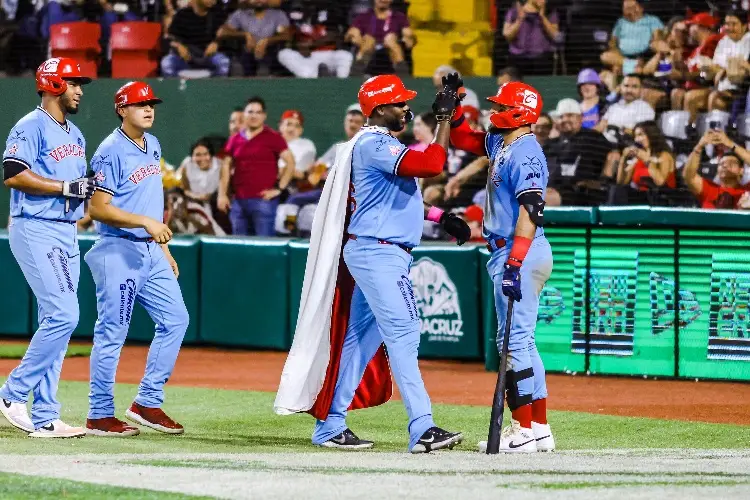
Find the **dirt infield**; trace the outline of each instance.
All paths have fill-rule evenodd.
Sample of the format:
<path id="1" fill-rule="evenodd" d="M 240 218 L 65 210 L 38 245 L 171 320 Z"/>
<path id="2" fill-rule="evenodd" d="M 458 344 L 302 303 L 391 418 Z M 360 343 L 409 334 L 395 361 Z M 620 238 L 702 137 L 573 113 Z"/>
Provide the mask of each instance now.
<path id="1" fill-rule="evenodd" d="M 750 425 L 750 384 L 707 382 L 650 380 L 622 378 L 576 376 L 548 374 L 549 409 L 576 411 L 623 416 L 631 416 Z M 274 352 L 253 352 L 200 348 L 183 348 L 169 383 L 182 386 L 265 391 L 276 391 L 286 354 Z M 486 405 L 490 403 L 496 378 L 495 374 L 485 372 L 481 364 L 438 361 L 421 361 L 422 374 L 433 402 L 455 404 Z M 143 373 L 148 347 L 128 346 L 123 349 L 116 381 L 123 383 L 138 383 Z M 72 358 L 65 360 L 61 377 L 66 380 L 89 381 L 89 358 Z M 18 360 L 0 360 L 0 374 L 6 375 L 17 364 Z"/>

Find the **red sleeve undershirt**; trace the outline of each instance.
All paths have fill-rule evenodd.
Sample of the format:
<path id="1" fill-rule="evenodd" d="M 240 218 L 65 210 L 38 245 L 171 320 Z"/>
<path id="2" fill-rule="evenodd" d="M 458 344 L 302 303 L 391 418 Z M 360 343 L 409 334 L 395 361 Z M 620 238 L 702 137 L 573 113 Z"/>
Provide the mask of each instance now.
<path id="1" fill-rule="evenodd" d="M 396 175 L 404 177 L 409 177 L 428 178 L 436 176 L 442 172 L 447 158 L 447 154 L 444 148 L 438 144 L 432 143 L 422 152 L 412 150 L 408 150 L 402 158 L 396 169 Z"/>
<path id="2" fill-rule="evenodd" d="M 487 156 L 485 145 L 486 133 L 472 130 L 464 117 L 461 106 L 453 114 L 459 118 L 451 123 L 450 140 L 454 147 L 466 151 L 470 152 L 479 156 Z"/>

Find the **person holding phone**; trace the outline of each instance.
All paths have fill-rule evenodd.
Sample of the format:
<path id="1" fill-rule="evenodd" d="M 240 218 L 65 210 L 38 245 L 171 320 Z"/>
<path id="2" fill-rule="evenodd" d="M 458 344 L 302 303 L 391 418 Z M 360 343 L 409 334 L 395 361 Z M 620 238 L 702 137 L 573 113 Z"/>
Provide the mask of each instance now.
<path id="1" fill-rule="evenodd" d="M 672 189 L 676 188 L 675 163 L 674 157 L 665 138 L 655 121 L 646 121 L 636 125 L 634 129 L 634 145 L 624 148 L 617 172 L 617 185 L 622 186 L 628 186 L 628 204 L 640 203 L 649 204 L 648 190 L 665 186 Z"/>

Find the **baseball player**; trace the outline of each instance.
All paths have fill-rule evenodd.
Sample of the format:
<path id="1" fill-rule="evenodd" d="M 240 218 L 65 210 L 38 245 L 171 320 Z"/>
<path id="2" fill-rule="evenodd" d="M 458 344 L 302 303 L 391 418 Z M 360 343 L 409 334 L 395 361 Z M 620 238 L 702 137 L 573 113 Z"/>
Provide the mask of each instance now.
<path id="1" fill-rule="evenodd" d="M 164 433 L 181 434 L 185 429 L 161 410 L 164 397 L 163 387 L 173 370 L 189 321 L 188 314 L 177 279 L 178 267 L 167 246 L 173 234 L 163 222 L 164 200 L 160 163 L 161 148 L 157 138 L 145 131 L 153 126 L 156 104 L 161 102 L 145 82 L 130 82 L 120 88 L 114 96 L 115 111 L 122 124 L 102 142 L 90 162 L 98 186 L 90 202 L 89 212 L 96 225 L 100 237 L 84 258 L 91 270 L 96 286 L 98 317 L 94 330 L 94 344 L 91 356 L 89 411 L 86 427 L 89 434 L 100 436 L 133 436 L 140 433 L 138 428 L 116 418 L 113 394 L 117 364 L 128 330 L 135 301 L 144 307 L 156 324 L 155 336 L 148 354 L 146 369 L 135 400 L 125 414 L 130 420 Z"/>
<path id="2" fill-rule="evenodd" d="M 553 260 L 550 246 L 544 235 L 543 226 L 544 197 L 548 178 L 546 159 L 529 126 L 537 121 L 542 109 L 542 98 L 535 89 L 524 83 L 512 82 L 502 85 L 496 95 L 486 99 L 492 103 L 491 126 L 488 133 L 472 131 L 460 109 L 453 115 L 458 118 L 452 123 L 451 141 L 456 147 L 491 158 L 484 211 L 483 234 L 492 253 L 487 269 L 493 281 L 499 330 L 497 337 L 498 349 L 502 348 L 508 300 L 519 301 L 513 312 L 509 343 L 509 358 L 507 378 L 507 401 L 512 414 L 512 422 L 501 434 L 500 450 L 506 452 L 533 452 L 554 450 L 554 441 L 546 416 L 547 393 L 544 367 L 536 346 L 534 336 L 540 294 L 551 273 Z M 445 78 L 446 89 L 460 93 L 462 82 L 456 73 Z M 480 450 L 486 450 L 486 442 L 480 442 Z"/>
<path id="3" fill-rule="evenodd" d="M 450 118 L 458 97 L 440 92 L 432 106 L 439 121 L 435 141 L 423 152 L 409 150 L 391 134 L 404 128 L 413 115 L 407 104 L 417 93 L 407 89 L 396 75 L 382 75 L 367 80 L 358 92 L 359 103 L 367 120 L 362 132 L 355 136 L 351 159 L 350 209 L 351 213 L 343 254 L 344 261 L 356 284 L 351 300 L 348 325 L 341 352 L 338 376 L 332 401 L 325 419 L 318 420 L 312 438 L 313 444 L 331 448 L 358 449 L 373 447 L 373 442 L 359 439 L 347 426 L 345 419 L 356 390 L 370 361 L 384 342 L 388 351 L 388 360 L 408 413 L 409 449 L 412 453 L 425 453 L 446 447 L 451 448 L 462 441 L 463 434 L 440 429 L 433 420 L 430 400 L 422 381 L 417 358 L 420 339 L 420 321 L 408 275 L 412 261 L 411 250 L 420 243 L 424 218 L 440 223 L 461 244 L 470 238 L 470 230 L 462 220 L 435 207 L 425 207 L 416 178 L 433 177 L 443 171 L 450 132 Z"/>
<path id="4" fill-rule="evenodd" d="M 70 426 L 60 420 L 60 405 L 56 397 L 62 364 L 70 337 L 79 320 L 77 293 L 80 265 L 76 223 L 84 214 L 84 200 L 91 197 L 94 189 L 94 180 L 86 177 L 85 141 L 80 131 L 66 116 L 77 113 L 83 92 L 82 86 L 92 80 L 83 76 L 77 62 L 69 58 L 53 58 L 44 62 L 36 71 L 36 89 L 42 100 L 41 105 L 18 121 L 9 134 L 3 156 L 4 184 L 11 188 L 9 237 L 11 250 L 37 300 L 39 325 L 21 362 L 10 374 L 0 391 L 0 410 L 10 423 L 33 437 L 52 438 L 80 437 L 86 435 L 83 428 Z M 26 405 L 31 391 L 34 395 L 30 419 Z"/>

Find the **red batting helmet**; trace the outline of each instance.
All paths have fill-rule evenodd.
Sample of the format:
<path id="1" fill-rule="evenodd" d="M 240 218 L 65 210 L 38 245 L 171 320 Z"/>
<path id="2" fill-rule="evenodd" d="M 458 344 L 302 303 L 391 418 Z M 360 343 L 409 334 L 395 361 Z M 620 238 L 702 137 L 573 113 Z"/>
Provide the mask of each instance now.
<path id="1" fill-rule="evenodd" d="M 514 129 L 522 126 L 536 123 L 541 113 L 543 104 L 541 96 L 537 90 L 527 84 L 519 82 L 508 82 L 500 87 L 496 95 L 487 98 L 488 101 L 505 106 L 506 110 L 493 112 L 490 116 L 490 121 L 495 127 L 503 129 Z"/>
<path id="2" fill-rule="evenodd" d="M 380 75 L 371 78 L 364 82 L 361 87 L 358 94 L 358 100 L 363 113 L 367 118 L 371 115 L 375 108 L 382 105 L 391 104 L 408 101 L 416 97 L 417 92 L 407 89 L 401 79 L 395 75 Z"/>
<path id="3" fill-rule="evenodd" d="M 67 87 L 66 80 L 76 80 L 83 84 L 91 83 L 91 78 L 83 76 L 79 65 L 74 59 L 65 57 L 48 59 L 39 66 L 36 72 L 36 88 L 38 93 L 46 92 L 56 96 L 62 95 L 66 91 Z"/>
<path id="4" fill-rule="evenodd" d="M 152 89 L 146 82 L 134 81 L 124 85 L 116 92 L 114 97 L 115 111 L 120 108 L 131 105 L 142 103 L 158 104 L 163 101 L 156 97 Z"/>

